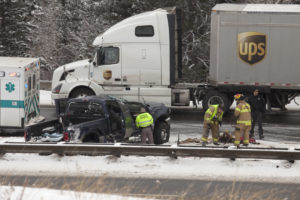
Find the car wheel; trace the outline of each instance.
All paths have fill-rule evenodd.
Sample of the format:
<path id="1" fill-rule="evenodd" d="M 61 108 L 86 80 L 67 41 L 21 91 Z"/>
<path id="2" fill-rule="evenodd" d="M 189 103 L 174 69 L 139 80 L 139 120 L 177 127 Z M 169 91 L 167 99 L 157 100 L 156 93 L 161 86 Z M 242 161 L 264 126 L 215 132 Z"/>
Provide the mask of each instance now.
<path id="1" fill-rule="evenodd" d="M 158 121 L 157 123 L 158 123 L 155 127 L 153 136 L 154 138 L 154 143 L 157 144 L 161 144 L 165 143 L 169 141 L 170 133 L 170 126 L 165 122 Z"/>
<path id="2" fill-rule="evenodd" d="M 70 98 L 75 98 L 79 97 L 92 96 L 96 94 L 92 91 L 92 90 L 88 88 L 87 88 L 82 87 L 78 88 L 72 91 L 70 95 Z"/>

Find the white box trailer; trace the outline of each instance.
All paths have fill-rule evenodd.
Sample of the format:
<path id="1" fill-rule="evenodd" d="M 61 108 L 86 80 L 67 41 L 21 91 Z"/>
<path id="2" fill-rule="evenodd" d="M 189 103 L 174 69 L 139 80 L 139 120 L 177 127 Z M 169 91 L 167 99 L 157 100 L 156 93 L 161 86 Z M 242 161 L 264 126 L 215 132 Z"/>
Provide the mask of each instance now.
<path id="1" fill-rule="evenodd" d="M 34 117 L 39 116 L 40 112 L 39 103 L 40 75 L 40 64 L 38 58 L 31 58 L 9 57 L 0 57 L 0 85 L 1 89 L 0 96 L 0 128 L 23 128 L 28 123 L 30 119 Z"/>

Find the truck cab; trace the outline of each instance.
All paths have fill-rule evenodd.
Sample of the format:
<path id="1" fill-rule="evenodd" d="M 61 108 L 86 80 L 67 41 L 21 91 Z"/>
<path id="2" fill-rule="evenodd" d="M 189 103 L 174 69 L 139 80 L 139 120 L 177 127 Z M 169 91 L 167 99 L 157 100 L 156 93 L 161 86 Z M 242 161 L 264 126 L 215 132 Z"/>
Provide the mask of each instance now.
<path id="1" fill-rule="evenodd" d="M 179 51 L 175 48 L 182 48 L 175 42 L 180 39 L 176 34 L 175 30 L 177 25 L 176 18 L 176 9 L 171 10 L 158 9 L 158 10 L 147 12 L 130 17 L 118 23 L 110 28 L 102 34 L 96 37 L 93 44 L 96 48 L 96 53 L 93 59 L 79 61 L 61 66 L 54 71 L 52 83 L 52 99 L 57 100 L 82 96 L 106 94 L 132 101 L 149 102 L 159 102 L 171 106 L 171 86 L 175 79 L 175 65 L 181 62 L 181 56 L 177 56 Z"/>

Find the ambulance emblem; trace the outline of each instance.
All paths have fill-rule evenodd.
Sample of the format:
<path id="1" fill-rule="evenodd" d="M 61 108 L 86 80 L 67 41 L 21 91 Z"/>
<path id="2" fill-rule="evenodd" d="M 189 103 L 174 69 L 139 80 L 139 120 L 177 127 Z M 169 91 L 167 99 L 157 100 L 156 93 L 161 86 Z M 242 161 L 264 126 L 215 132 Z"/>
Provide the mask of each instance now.
<path id="1" fill-rule="evenodd" d="M 6 91 L 8 91 L 10 93 L 15 90 L 15 85 L 10 82 L 6 84 Z"/>

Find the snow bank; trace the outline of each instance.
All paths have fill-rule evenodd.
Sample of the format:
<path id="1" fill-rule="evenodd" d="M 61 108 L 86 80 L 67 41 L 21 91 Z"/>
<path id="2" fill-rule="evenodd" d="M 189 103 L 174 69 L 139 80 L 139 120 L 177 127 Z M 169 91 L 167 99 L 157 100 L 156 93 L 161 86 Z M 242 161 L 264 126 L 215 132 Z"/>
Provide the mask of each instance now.
<path id="1" fill-rule="evenodd" d="M 34 154 L 5 154 L 0 159 L 0 172 L 4 177 L 6 174 L 23 175 L 35 175 L 48 176 L 50 175 L 57 176 L 61 175 L 66 176 L 98 176 L 121 177 L 127 177 L 164 178 L 187 179 L 206 179 L 210 180 L 247 181 L 282 182 L 296 183 L 300 183 L 300 163 L 297 161 L 292 164 L 287 161 L 273 160 L 243 159 L 236 159 L 235 161 L 225 158 L 201 158 L 193 157 L 173 159 L 168 157 L 156 157 L 150 156 L 146 157 L 130 156 L 123 156 L 119 157 L 109 156 L 64 156 L 62 157 L 57 155 L 41 156 Z"/>
<path id="2" fill-rule="evenodd" d="M 40 105 L 55 105 L 54 101 L 52 101 L 51 96 L 51 91 L 41 90 L 40 91 Z"/>

